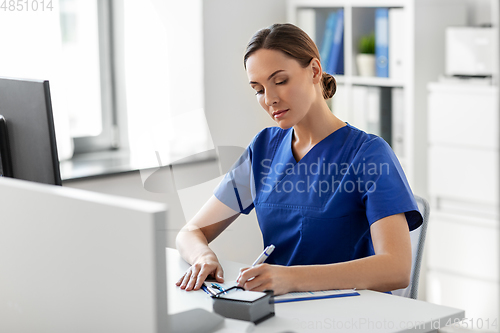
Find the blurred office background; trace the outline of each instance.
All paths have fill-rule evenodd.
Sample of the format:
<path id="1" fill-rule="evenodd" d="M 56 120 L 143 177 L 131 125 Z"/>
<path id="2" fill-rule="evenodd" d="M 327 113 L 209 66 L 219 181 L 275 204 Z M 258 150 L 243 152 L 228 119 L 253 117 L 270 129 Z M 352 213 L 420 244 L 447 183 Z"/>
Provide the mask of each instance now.
<path id="1" fill-rule="evenodd" d="M 174 235 L 208 198 L 223 173 L 258 131 L 274 123 L 261 109 L 248 85 L 242 59 L 246 44 L 256 30 L 277 22 L 293 22 L 304 28 L 322 48 L 329 18 L 334 13 L 343 12 L 343 64 L 333 69 L 338 82 L 338 92 L 329 102 L 333 112 L 353 125 L 382 136 L 391 144 L 406 171 L 413 191 L 431 202 L 431 214 L 420 280 L 419 299 L 465 309 L 473 329 L 498 331 L 499 293 L 498 187 L 499 183 L 498 152 L 499 75 L 498 36 L 499 6 L 496 0 L 435 0 L 387 1 L 335 0 L 314 1 L 258 0 L 167 0 L 52 0 L 38 3 L 37 7 L 15 8 L 7 4 L 0 9 L 0 76 L 45 79 L 50 81 L 63 185 L 82 189 L 167 203 L 169 207 L 169 245 L 175 248 Z M 212 244 L 220 258 L 251 263 L 263 247 L 256 216 L 254 212 L 240 218 Z M 377 24 L 376 7 L 386 9 L 389 59 L 399 59 L 400 63 L 388 63 L 389 73 L 362 73 L 357 60 L 359 40 L 374 31 Z"/>

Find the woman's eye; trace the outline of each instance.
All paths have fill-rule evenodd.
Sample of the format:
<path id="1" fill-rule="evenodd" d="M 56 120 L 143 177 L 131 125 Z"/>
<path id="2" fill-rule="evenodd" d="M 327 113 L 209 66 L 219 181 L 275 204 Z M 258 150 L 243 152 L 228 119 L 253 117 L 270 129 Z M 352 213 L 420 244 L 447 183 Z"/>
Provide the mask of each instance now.
<path id="1" fill-rule="evenodd" d="M 284 81 L 277 82 L 276 85 L 281 85 L 286 83 L 288 81 L 286 80 L 282 80 Z"/>
<path id="2" fill-rule="evenodd" d="M 263 90 L 258 90 L 257 92 L 256 90 L 256 95 L 262 94 L 263 92 Z"/>

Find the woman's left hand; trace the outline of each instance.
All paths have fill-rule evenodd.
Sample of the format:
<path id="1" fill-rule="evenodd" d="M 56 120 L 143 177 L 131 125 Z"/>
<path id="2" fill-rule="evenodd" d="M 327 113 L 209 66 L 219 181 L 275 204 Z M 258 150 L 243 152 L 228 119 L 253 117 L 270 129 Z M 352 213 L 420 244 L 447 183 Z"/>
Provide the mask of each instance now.
<path id="1" fill-rule="evenodd" d="M 290 267 L 284 266 L 264 264 L 266 263 L 251 267 L 240 269 L 240 274 L 237 280 L 239 286 L 244 288 L 246 290 L 256 291 L 273 290 L 275 295 L 285 294 L 293 290 L 292 281 L 293 277 L 289 271 Z"/>

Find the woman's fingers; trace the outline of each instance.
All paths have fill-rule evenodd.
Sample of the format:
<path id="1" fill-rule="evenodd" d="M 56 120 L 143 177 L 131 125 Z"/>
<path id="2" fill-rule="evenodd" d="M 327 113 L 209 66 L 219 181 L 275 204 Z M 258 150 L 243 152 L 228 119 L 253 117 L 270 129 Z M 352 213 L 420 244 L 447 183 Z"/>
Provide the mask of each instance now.
<path id="1" fill-rule="evenodd" d="M 237 282 L 240 287 L 244 287 L 245 283 L 248 281 L 253 279 L 259 275 L 261 270 L 262 270 L 263 265 L 257 265 L 259 266 L 244 268 L 240 269 L 240 274 L 237 280 Z"/>
<path id="2" fill-rule="evenodd" d="M 217 266 L 213 267 L 215 266 L 212 264 L 202 264 L 200 268 L 200 270 L 197 276 L 196 281 L 194 285 L 193 290 L 197 290 L 201 288 L 202 285 L 208 276 L 209 275 L 215 273 Z"/>
<path id="3" fill-rule="evenodd" d="M 291 291 L 292 289 L 290 278 L 289 268 L 282 266 L 265 264 L 261 264 L 243 271 L 240 278 L 238 285 L 242 287 L 246 290 L 258 291 L 273 290 L 275 295 L 283 294 Z"/>
<path id="4" fill-rule="evenodd" d="M 185 290 L 188 291 L 193 290 L 194 287 L 198 279 L 199 274 L 201 270 L 201 266 L 198 264 L 194 265 L 193 265 L 191 269 L 191 274 L 189 278 L 189 281 L 186 286 Z"/>
<path id="5" fill-rule="evenodd" d="M 218 282 L 223 283 L 224 281 L 224 273 L 221 265 L 218 265 L 215 274 L 215 278 Z"/>
<path id="6" fill-rule="evenodd" d="M 184 289 L 189 280 L 189 277 L 191 273 L 191 271 L 189 268 L 188 271 L 186 271 L 182 277 L 179 285 L 181 289 Z"/>
<path id="7" fill-rule="evenodd" d="M 184 273 L 179 279 L 176 283 L 177 286 L 180 286 L 186 273 Z"/>
<path id="8" fill-rule="evenodd" d="M 197 263 L 192 265 L 176 283 L 176 285 L 183 289 L 187 291 L 200 289 L 203 283 L 206 279 L 208 275 L 213 274 L 218 282 L 223 282 L 223 271 L 221 265 L 217 263 Z"/>
<path id="9" fill-rule="evenodd" d="M 252 267 L 247 267 L 243 268 L 240 268 L 240 272 L 236 280 L 236 282 L 240 282 L 238 281 L 240 280 L 243 273 L 244 272 L 251 268 Z"/>
<path id="10" fill-rule="evenodd" d="M 267 279 L 261 275 L 258 276 L 254 278 L 251 278 L 245 282 L 243 286 L 246 290 L 257 291 L 262 291 L 269 288 L 264 288 L 268 283 Z"/>
<path id="11" fill-rule="evenodd" d="M 189 267 L 187 271 L 182 275 L 176 283 L 177 286 L 181 286 L 181 288 L 185 288 L 185 286 L 189 280 L 190 274 L 191 276 L 191 271 L 192 267 Z"/>
<path id="12" fill-rule="evenodd" d="M 195 266 L 191 266 L 184 274 L 181 278 L 180 288 L 182 289 L 186 289 L 189 285 L 191 281 L 193 276 L 197 276 L 196 268 Z"/>

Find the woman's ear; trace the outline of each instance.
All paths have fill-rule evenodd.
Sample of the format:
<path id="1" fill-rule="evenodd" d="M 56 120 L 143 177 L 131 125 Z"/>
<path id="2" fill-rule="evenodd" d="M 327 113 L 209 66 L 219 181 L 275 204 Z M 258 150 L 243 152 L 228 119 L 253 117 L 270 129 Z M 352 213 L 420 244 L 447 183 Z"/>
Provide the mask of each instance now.
<path id="1" fill-rule="evenodd" d="M 313 58 L 310 64 L 313 75 L 313 83 L 315 83 L 315 84 L 320 82 L 322 78 L 322 73 L 323 73 L 320 61 L 316 58 Z"/>

